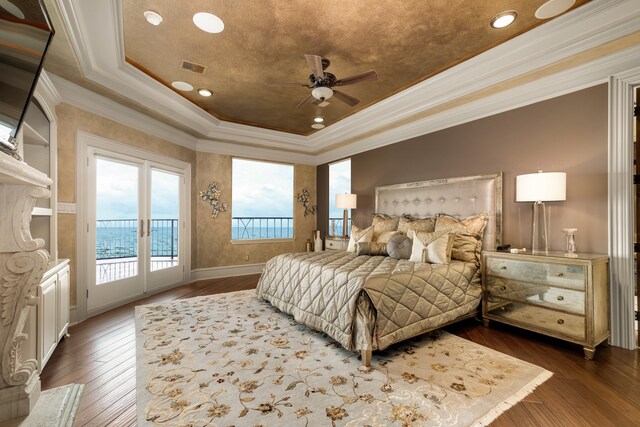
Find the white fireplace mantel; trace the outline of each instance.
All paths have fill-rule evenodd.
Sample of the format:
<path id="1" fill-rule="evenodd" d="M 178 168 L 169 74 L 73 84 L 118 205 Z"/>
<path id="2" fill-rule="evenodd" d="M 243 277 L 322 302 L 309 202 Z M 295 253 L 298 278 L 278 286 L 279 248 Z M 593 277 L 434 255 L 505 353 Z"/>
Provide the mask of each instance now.
<path id="1" fill-rule="evenodd" d="M 36 403 L 40 393 L 40 382 L 36 360 L 23 360 L 22 345 L 28 336 L 23 332 L 28 313 L 29 306 L 37 304 L 36 289 L 40 282 L 50 260 L 50 254 L 44 249 L 43 239 L 33 239 L 30 230 L 31 214 L 37 199 L 50 197 L 49 187 L 53 181 L 43 173 L 3 153 L 0 153 L 0 421 L 27 415 Z"/>

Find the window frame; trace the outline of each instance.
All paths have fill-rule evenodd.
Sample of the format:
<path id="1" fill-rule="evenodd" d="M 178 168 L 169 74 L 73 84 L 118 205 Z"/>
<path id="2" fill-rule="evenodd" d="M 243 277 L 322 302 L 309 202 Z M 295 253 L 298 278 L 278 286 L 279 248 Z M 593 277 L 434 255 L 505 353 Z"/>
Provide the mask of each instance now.
<path id="1" fill-rule="evenodd" d="M 291 163 L 259 159 L 240 156 L 232 156 L 231 161 L 231 201 L 230 205 L 231 225 L 231 236 L 230 243 L 233 245 L 260 244 L 277 243 L 293 242 L 296 236 L 295 217 L 295 209 L 296 193 L 295 189 L 296 175 L 296 171 L 295 164 Z M 280 238 L 239 239 L 233 239 L 233 229 L 234 219 L 233 211 L 234 207 L 233 196 L 233 178 L 234 168 L 233 164 L 235 159 L 261 163 L 266 163 L 292 167 L 292 213 L 291 211 L 292 217 L 292 237 Z"/>

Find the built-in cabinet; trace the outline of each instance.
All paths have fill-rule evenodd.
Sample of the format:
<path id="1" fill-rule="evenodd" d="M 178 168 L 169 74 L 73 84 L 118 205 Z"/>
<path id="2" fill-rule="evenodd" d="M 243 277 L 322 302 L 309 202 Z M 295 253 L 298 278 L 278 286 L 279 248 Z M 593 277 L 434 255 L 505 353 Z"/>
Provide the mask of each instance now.
<path id="1" fill-rule="evenodd" d="M 37 290 L 38 306 L 31 308 L 25 329 L 29 336 L 28 341 L 25 346 L 25 353 L 38 361 L 40 372 L 46 364 L 58 343 L 67 333 L 69 323 L 70 301 L 70 277 L 69 260 L 58 260 L 57 245 L 57 177 L 56 140 L 57 128 L 54 110 L 48 106 L 37 92 L 30 104 L 25 117 L 25 121 L 18 136 L 20 155 L 25 163 L 50 177 L 53 183 L 49 188 L 51 197 L 39 199 L 32 211 L 30 228 L 32 237 L 44 239 L 44 248 L 51 254 L 51 262 Z"/>

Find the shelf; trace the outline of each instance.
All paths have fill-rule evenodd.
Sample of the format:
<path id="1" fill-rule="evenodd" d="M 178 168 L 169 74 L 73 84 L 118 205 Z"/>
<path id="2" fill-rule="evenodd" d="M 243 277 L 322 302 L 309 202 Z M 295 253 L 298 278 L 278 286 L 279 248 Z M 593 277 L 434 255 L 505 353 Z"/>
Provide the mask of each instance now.
<path id="1" fill-rule="evenodd" d="M 32 216 L 52 216 L 52 209 L 48 208 L 36 207 L 34 207 L 32 211 Z"/>
<path id="2" fill-rule="evenodd" d="M 24 143 L 29 144 L 45 146 L 49 146 L 49 140 L 36 131 L 35 129 L 26 122 L 23 122 L 23 139 Z"/>

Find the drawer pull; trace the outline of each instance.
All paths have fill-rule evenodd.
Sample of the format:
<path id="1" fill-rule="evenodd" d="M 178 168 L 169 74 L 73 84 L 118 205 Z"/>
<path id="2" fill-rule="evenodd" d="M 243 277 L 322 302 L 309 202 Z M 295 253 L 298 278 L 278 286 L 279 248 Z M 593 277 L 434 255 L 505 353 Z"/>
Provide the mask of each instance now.
<path id="1" fill-rule="evenodd" d="M 501 270 L 507 270 L 507 266 L 503 266 L 502 265 Z"/>
<path id="2" fill-rule="evenodd" d="M 564 300 L 564 296 L 560 295 L 561 296 L 557 296 L 557 300 L 559 301 L 563 301 Z"/>
<path id="3" fill-rule="evenodd" d="M 564 320 L 563 319 L 559 319 L 558 318 L 557 323 L 561 325 L 564 324 Z"/>
<path id="4" fill-rule="evenodd" d="M 499 290 L 502 292 L 506 291 L 507 287 L 504 285 L 503 285 L 499 287 Z"/>
<path id="5" fill-rule="evenodd" d="M 557 277 L 564 277 L 564 273 L 559 273 L 558 272 Z"/>

